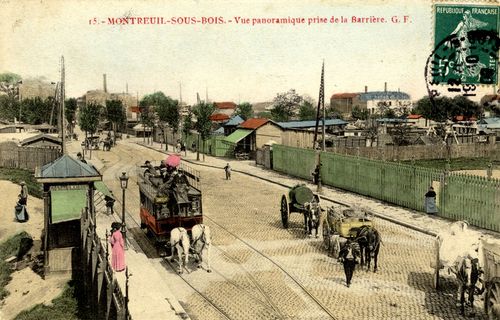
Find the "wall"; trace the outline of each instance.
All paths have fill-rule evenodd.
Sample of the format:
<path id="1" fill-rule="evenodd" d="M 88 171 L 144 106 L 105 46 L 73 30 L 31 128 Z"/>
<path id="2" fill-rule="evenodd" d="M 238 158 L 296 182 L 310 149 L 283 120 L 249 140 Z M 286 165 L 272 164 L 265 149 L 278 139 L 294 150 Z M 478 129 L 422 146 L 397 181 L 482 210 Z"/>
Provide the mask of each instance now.
<path id="1" fill-rule="evenodd" d="M 358 147 L 351 148 L 347 147 L 329 148 L 328 151 L 334 152 L 340 154 L 356 156 L 379 160 L 402 161 L 416 159 L 448 159 L 448 148 L 444 145 L 416 145 L 400 147 L 391 145 L 387 145 L 382 147 Z M 451 159 L 462 158 L 492 157 L 492 159 L 500 159 L 500 152 L 495 144 L 487 143 L 476 143 L 472 144 L 454 144 L 449 146 Z"/>
<path id="2" fill-rule="evenodd" d="M 293 147 L 306 148 L 313 148 L 314 131 L 302 130 L 285 130 L 282 134 L 282 144 Z"/>
<path id="3" fill-rule="evenodd" d="M 283 130 L 277 126 L 272 123 L 269 122 L 257 129 L 255 133 L 256 137 L 256 143 L 255 147 L 258 149 L 263 147 L 265 143 L 269 142 L 271 140 L 275 141 L 277 143 L 281 144 L 282 142 L 282 134 Z"/>
<path id="4" fill-rule="evenodd" d="M 0 143 L 0 167 L 9 168 L 15 168 L 31 170 L 55 160 L 61 156 L 61 152 L 59 149 L 49 148 L 25 147 L 20 147 L 14 142 L 13 141 Z"/>

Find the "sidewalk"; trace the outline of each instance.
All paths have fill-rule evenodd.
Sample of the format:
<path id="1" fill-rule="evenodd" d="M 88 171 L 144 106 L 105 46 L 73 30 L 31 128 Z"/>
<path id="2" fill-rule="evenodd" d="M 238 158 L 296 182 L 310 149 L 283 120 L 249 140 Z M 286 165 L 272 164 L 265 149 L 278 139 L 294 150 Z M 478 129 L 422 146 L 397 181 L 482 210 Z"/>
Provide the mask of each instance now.
<path id="1" fill-rule="evenodd" d="M 447 220 L 436 216 L 432 216 L 425 213 L 387 203 L 371 198 L 323 185 L 321 195 L 322 199 L 329 200 L 333 200 L 368 211 L 379 217 L 402 224 L 408 227 L 427 234 L 431 236 L 435 236 L 443 231 L 447 230 L 452 221 Z M 218 158 L 205 155 L 205 161 L 202 161 L 204 155 L 200 154 L 200 160 L 196 161 L 196 153 L 187 150 L 187 155 L 182 154 L 182 159 L 189 163 L 211 167 L 220 168 L 221 172 L 221 176 L 224 175 L 223 168 L 229 162 L 233 172 L 238 172 L 246 174 L 282 185 L 282 186 L 290 188 L 299 183 L 306 183 L 311 190 L 316 191 L 316 186 L 309 181 L 285 175 L 256 165 L 254 160 L 239 161 L 234 159 Z M 484 235 L 488 238 L 500 239 L 500 235 L 495 232 L 470 226 L 469 231 L 478 236 Z M 145 144 L 137 139 L 136 143 L 155 150 L 168 154 L 174 153 L 174 147 L 169 145 L 169 151 L 161 150 L 159 143 Z"/>

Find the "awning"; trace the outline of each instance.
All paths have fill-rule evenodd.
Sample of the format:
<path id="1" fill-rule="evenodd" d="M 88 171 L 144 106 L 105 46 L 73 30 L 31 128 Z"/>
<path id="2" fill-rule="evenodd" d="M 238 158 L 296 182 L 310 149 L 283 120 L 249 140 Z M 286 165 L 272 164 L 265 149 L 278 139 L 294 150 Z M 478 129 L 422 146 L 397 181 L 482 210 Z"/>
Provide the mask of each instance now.
<path id="1" fill-rule="evenodd" d="M 96 189 L 96 190 L 100 192 L 106 196 L 108 196 L 114 198 L 114 196 L 112 196 L 109 190 L 105 184 L 101 181 L 96 181 L 95 183 L 94 181 L 94 185 Z"/>
<path id="2" fill-rule="evenodd" d="M 58 223 L 71 220 L 80 219 L 82 210 L 86 206 L 87 200 L 87 190 L 83 189 L 72 189 L 68 190 L 54 190 L 50 192 L 51 196 L 51 209 L 52 223 Z"/>
<path id="3" fill-rule="evenodd" d="M 237 143 L 244 138 L 249 135 L 254 131 L 252 130 L 238 129 L 224 139 L 226 141 L 231 142 L 236 144 Z"/>

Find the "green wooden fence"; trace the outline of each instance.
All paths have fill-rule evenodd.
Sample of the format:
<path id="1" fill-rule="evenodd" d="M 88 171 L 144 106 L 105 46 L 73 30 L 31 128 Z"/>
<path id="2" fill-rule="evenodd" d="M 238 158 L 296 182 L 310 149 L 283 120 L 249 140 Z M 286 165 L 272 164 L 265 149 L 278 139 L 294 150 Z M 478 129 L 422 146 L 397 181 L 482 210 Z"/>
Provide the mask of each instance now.
<path id="1" fill-rule="evenodd" d="M 273 168 L 278 171 L 305 179 L 311 179 L 311 173 L 316 165 L 319 156 L 321 160 L 321 175 L 323 184 L 343 189 L 420 211 L 424 211 L 424 195 L 430 185 L 434 186 L 438 195 L 438 215 L 444 217 L 455 220 L 466 220 L 472 225 L 500 232 L 500 180 L 454 173 L 448 173 L 437 170 L 392 162 L 387 162 L 325 152 L 318 154 L 312 150 L 296 148 L 279 145 L 273 145 Z"/>
<path id="2" fill-rule="evenodd" d="M 275 144 L 273 147 L 273 169 L 281 172 L 306 179 L 312 179 L 312 171 L 314 170 L 316 163 L 316 154 L 313 150 L 289 147 Z"/>
<path id="3" fill-rule="evenodd" d="M 210 155 L 220 157 L 233 157 L 235 144 L 229 142 L 224 140 L 225 136 L 211 136 L 210 138 L 206 139 L 204 145 L 202 140 L 199 141 L 200 145 L 200 152 Z M 193 142 L 197 147 L 198 143 L 198 136 L 195 132 L 194 134 L 183 135 L 183 141 L 188 149 L 193 151 L 196 150 L 192 148 Z"/>

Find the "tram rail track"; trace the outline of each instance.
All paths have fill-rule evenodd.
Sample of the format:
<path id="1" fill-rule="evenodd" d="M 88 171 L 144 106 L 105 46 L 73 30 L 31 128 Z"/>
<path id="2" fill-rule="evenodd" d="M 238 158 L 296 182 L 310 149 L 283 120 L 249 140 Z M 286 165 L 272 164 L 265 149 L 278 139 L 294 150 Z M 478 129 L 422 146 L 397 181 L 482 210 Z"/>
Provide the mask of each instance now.
<path id="1" fill-rule="evenodd" d="M 142 251 L 149 257 L 161 257 L 157 253 L 156 249 L 147 235 L 140 227 L 140 222 L 137 221 L 136 217 L 126 210 L 124 211 L 127 217 L 128 225 L 127 229 L 134 235 L 134 239 Z M 260 293 L 265 297 L 264 301 L 255 296 L 252 292 L 243 288 L 236 283 L 225 276 L 215 268 L 211 268 L 215 271 L 226 281 L 268 309 L 279 316 L 279 319 L 286 319 L 286 318 L 263 290 L 249 271 L 245 270 L 245 272 Z M 173 262 L 168 259 L 162 259 L 161 265 L 168 270 L 168 266 L 175 273 L 195 292 L 207 303 L 226 319 L 232 319 L 229 314 L 220 307 L 211 299 L 188 281 L 183 274 L 178 274 Z M 114 179 L 119 179 L 120 171 L 116 171 L 114 175 Z M 223 253 L 227 258 L 236 261 L 236 260 L 227 253 Z M 137 178 L 135 176 L 131 176 L 130 178 L 132 182 L 137 182 Z M 135 166 L 140 166 L 141 162 L 137 162 Z M 133 155 L 128 150 L 124 152 Z M 117 154 L 121 161 L 122 159 L 121 155 Z M 130 226 L 130 222 L 131 220 L 134 226 Z M 114 216 L 116 222 L 117 221 L 116 216 Z M 238 264 L 242 268 L 244 267 Z"/>
<path id="2" fill-rule="evenodd" d="M 314 301 L 317 303 L 322 303 L 318 300 L 311 294 L 310 294 L 304 286 L 290 275 L 284 268 L 253 246 L 230 231 L 206 214 L 205 216 L 208 220 L 215 225 L 224 229 L 238 239 L 248 247 L 272 263 L 283 272 L 289 276 L 302 290 L 307 295 Z M 390 218 L 370 212 L 376 217 L 404 227 L 412 229 L 429 235 L 434 235 L 424 231 L 423 231 Z M 289 188 L 289 185 L 242 171 L 237 170 L 233 170 L 234 172 L 238 172 L 245 175 L 254 177 L 267 182 L 287 188 Z M 212 302 L 209 297 L 204 296 L 202 292 L 201 292 L 189 283 L 189 280 L 182 276 L 181 275 L 182 280 L 201 296 L 209 304 L 215 309 L 219 308 Z M 349 207 L 351 204 L 321 196 L 321 198 L 335 204 Z M 136 217 L 127 212 L 126 212 L 128 221 L 133 221 L 138 227 L 141 224 L 136 222 Z M 194 165 L 198 166 L 209 167 L 221 170 L 219 167 L 187 161 Z M 260 289 L 256 281 L 252 281 L 250 277 L 247 277 L 255 284 L 255 288 L 259 291 L 265 290 L 261 288 Z M 120 174 L 120 170 L 114 173 L 114 178 L 118 179 Z M 226 255 L 223 251 L 219 251 L 226 257 L 234 262 L 230 255 Z M 124 149 L 123 152 L 128 154 L 132 157 L 135 154 Z M 333 319 L 337 319 L 331 312 L 324 310 Z M 279 315 L 274 309 L 274 313 L 282 318 L 286 318 L 286 315 Z M 223 318 L 231 319 L 229 314 L 224 314 Z M 264 298 L 268 303 L 271 302 L 269 298 Z M 165 261 L 169 263 L 171 268 L 175 271 L 170 262 Z M 162 152 L 154 149 L 154 151 L 161 153 Z M 120 160 L 123 160 L 119 153 Z M 250 274 L 248 271 L 244 270 L 246 273 Z M 261 294 L 265 297 L 262 291 Z M 268 305 L 273 309 L 273 306 Z M 274 307 L 278 309 L 280 309 L 276 306 Z M 146 235 L 142 232 L 145 237 Z"/>
<path id="3" fill-rule="evenodd" d="M 251 273 L 242 266 L 236 259 L 226 252 L 221 249 L 217 248 L 222 254 L 241 268 L 253 284 L 255 289 L 264 297 L 264 301 L 258 298 L 251 292 L 243 288 L 233 281 L 224 276 L 222 273 L 213 268 L 217 273 L 233 286 L 261 304 L 280 319 L 287 319 L 288 317 L 283 314 Z M 328 308 L 321 303 L 310 291 L 275 261 L 223 226 L 212 218 L 205 214 L 204 216 L 214 224 L 240 241 L 253 251 L 257 253 L 264 258 L 269 261 L 284 273 L 289 278 L 313 301 L 332 319 L 337 319 Z M 188 279 L 179 273 L 180 278 L 193 290 L 222 315 L 227 319 L 232 319 L 229 315 L 213 301 L 190 283 Z M 134 236 L 139 236 L 139 241 L 136 240 L 143 251 L 147 252 L 151 255 L 153 245 L 144 232 L 141 232 L 142 236 L 139 235 L 139 232 L 133 232 Z M 140 229 L 140 225 L 135 216 L 131 214 L 126 210 L 128 224 L 132 221 L 136 227 Z M 163 259 L 174 272 L 177 272 L 172 262 L 167 259 Z M 119 170 L 114 173 L 114 179 L 119 179 L 120 172 Z M 137 176 L 130 176 L 131 181 L 137 183 Z M 126 150 L 121 151 L 133 156 L 130 151 Z M 120 160 L 124 160 L 121 155 L 116 153 Z M 140 166 L 140 162 L 136 162 L 136 166 Z M 128 225 L 128 229 L 132 229 L 130 225 Z M 143 241 L 144 237 L 146 237 L 147 241 Z"/>

